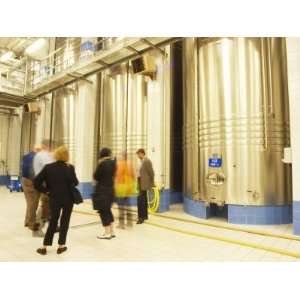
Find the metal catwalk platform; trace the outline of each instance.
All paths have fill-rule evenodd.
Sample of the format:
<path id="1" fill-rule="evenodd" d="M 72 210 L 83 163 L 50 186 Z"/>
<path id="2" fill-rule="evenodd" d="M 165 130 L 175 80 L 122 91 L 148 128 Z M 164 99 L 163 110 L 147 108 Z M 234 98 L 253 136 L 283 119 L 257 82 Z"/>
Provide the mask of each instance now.
<path id="1" fill-rule="evenodd" d="M 38 98 L 56 90 L 56 89 L 75 82 L 79 80 L 84 80 L 88 81 L 88 77 L 107 68 L 112 67 L 130 59 L 132 59 L 152 49 L 156 49 L 164 55 L 164 50 L 160 48 L 181 39 L 180 38 L 168 37 L 154 37 L 150 38 L 124 38 L 107 49 L 102 49 L 95 51 L 90 55 L 86 57 L 80 57 L 79 61 L 59 72 L 53 71 L 54 74 L 47 77 L 35 84 L 27 85 L 24 96 L 30 98 Z"/>

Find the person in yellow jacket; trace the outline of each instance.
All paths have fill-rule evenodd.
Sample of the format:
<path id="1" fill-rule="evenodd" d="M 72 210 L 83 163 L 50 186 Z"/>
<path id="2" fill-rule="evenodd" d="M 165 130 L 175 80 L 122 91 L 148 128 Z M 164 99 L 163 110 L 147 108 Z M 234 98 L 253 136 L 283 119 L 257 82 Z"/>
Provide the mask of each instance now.
<path id="1" fill-rule="evenodd" d="M 125 229 L 125 224 L 130 227 L 132 226 L 132 215 L 129 208 L 127 207 L 128 199 L 136 194 L 136 182 L 134 169 L 130 161 L 128 161 L 126 152 L 123 151 L 121 159 L 117 161 L 117 169 L 115 179 L 115 193 L 119 209 L 119 221 L 118 228 Z"/>

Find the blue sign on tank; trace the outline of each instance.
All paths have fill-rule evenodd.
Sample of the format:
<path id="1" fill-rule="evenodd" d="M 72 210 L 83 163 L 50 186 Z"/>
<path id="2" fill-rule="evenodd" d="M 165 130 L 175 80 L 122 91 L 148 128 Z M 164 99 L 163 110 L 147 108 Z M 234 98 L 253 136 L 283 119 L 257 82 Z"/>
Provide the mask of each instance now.
<path id="1" fill-rule="evenodd" d="M 209 167 L 212 167 L 217 168 L 221 167 L 222 163 L 222 158 L 209 158 Z"/>

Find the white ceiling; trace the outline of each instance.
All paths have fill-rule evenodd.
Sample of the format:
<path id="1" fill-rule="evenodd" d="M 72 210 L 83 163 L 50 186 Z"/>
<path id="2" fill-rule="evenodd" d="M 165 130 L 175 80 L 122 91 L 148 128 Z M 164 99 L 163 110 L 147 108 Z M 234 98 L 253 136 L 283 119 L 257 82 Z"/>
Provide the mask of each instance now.
<path id="1" fill-rule="evenodd" d="M 24 51 L 36 38 L 30 37 L 32 38 L 24 37 L 0 37 L 0 50 L 1 48 L 2 52 L 7 51 L 13 51 L 17 56 L 22 55 Z"/>
<path id="2" fill-rule="evenodd" d="M 12 51 L 14 54 L 14 58 L 9 60 L 9 61 L 4 62 L 0 62 L 0 72 L 6 72 L 12 67 L 13 67 L 20 62 L 20 59 L 24 56 L 24 52 L 26 48 L 34 42 L 37 38 L 33 37 L 0 37 L 0 56 L 9 51 Z"/>

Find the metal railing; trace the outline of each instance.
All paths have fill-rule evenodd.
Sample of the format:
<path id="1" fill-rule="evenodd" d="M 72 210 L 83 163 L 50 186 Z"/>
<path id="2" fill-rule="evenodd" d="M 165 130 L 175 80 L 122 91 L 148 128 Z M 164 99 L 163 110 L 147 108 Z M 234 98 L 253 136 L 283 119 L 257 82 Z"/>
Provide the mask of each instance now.
<path id="1" fill-rule="evenodd" d="M 40 85 L 45 81 L 49 79 L 53 76 L 67 71 L 75 65 L 79 63 L 89 59 L 97 54 L 102 51 L 107 50 L 113 45 L 117 43 L 122 41 L 122 38 L 104 38 L 99 41 L 88 40 L 83 42 L 80 38 L 67 41 L 66 45 L 57 49 L 41 60 L 27 59 L 27 72 L 25 87 L 25 93 L 28 93 L 33 90 Z"/>
<path id="2" fill-rule="evenodd" d="M 25 94 L 24 93 L 25 71 L 21 69 L 19 70 L 14 70 L 13 72 L 9 72 L 6 74 L 2 74 L 0 77 L 0 92 L 14 95 L 18 96 L 22 96 Z"/>
<path id="3" fill-rule="evenodd" d="M 28 57 L 24 58 L 20 64 L 7 74 L 8 78 L 0 78 L 0 87 L 8 93 L 30 99 L 36 98 L 53 91 L 60 87 L 70 84 L 80 79 L 88 81 L 86 77 L 102 70 L 120 63 L 131 57 L 142 54 L 150 49 L 156 49 L 165 55 L 164 51 L 160 46 L 181 38 L 168 38 L 164 37 L 142 38 L 111 37 L 101 38 L 76 38 L 65 38 L 63 45 L 42 59 L 39 60 Z M 23 75 L 15 76 L 18 72 Z"/>

